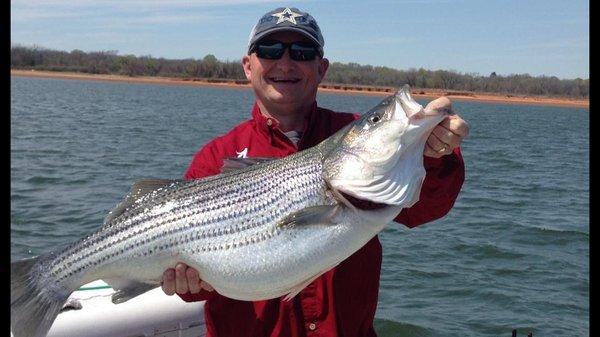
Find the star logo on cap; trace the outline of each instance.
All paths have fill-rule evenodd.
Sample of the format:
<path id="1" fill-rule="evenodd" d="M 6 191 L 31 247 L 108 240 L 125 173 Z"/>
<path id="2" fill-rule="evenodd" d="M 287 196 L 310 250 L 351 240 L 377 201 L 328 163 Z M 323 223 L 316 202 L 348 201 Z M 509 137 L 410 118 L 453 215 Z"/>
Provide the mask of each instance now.
<path id="1" fill-rule="evenodd" d="M 271 15 L 278 18 L 278 19 L 276 23 L 277 24 L 287 21 L 288 21 L 294 24 L 297 24 L 296 19 L 297 17 L 301 17 L 303 15 L 294 12 L 289 8 L 285 8 L 283 11 L 278 13 L 273 14 Z"/>

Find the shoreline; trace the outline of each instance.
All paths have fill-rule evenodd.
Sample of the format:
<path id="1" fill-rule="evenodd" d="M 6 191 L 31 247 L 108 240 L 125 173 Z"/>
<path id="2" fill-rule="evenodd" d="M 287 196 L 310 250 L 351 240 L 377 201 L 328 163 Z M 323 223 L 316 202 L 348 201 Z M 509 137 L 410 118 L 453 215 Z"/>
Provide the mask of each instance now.
<path id="1" fill-rule="evenodd" d="M 37 77 L 76 80 L 83 80 L 153 84 L 195 86 L 202 87 L 216 87 L 234 89 L 249 89 L 252 87 L 243 81 L 229 80 L 216 80 L 186 79 L 144 76 L 138 77 L 132 77 L 120 75 L 103 75 L 69 72 L 61 72 L 11 69 L 10 76 Z M 412 90 L 412 95 L 416 98 L 422 98 L 433 99 L 444 95 L 455 101 L 467 101 L 487 103 L 518 104 L 583 108 L 589 109 L 589 99 L 575 99 L 508 95 L 458 91 L 451 91 L 439 89 L 423 89 L 417 88 Z M 353 95 L 384 96 L 390 95 L 395 89 L 391 87 L 384 87 L 332 84 L 324 83 L 319 86 L 319 92 L 326 93 Z"/>

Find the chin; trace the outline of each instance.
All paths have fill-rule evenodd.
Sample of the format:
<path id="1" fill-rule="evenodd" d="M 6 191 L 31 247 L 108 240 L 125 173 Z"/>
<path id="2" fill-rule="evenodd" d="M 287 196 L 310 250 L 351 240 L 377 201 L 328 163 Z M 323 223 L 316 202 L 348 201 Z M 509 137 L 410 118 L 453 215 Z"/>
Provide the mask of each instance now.
<path id="1" fill-rule="evenodd" d="M 282 90 L 272 89 L 273 90 L 269 90 L 267 97 L 272 101 L 280 103 L 293 103 L 299 100 L 300 99 L 297 94 L 298 94 L 298 89 L 293 90 L 293 89 L 286 90 Z"/>

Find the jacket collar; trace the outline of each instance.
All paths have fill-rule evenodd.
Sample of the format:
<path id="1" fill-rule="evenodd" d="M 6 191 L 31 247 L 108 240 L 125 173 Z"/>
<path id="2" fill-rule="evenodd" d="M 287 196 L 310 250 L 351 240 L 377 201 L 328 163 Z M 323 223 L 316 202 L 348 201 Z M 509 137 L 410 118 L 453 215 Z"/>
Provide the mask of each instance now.
<path id="1" fill-rule="evenodd" d="M 272 144 L 277 141 L 283 141 L 291 144 L 291 142 L 278 127 L 279 123 L 276 119 L 263 115 L 256 101 L 252 109 L 252 117 L 260 133 L 270 138 Z M 319 125 L 321 121 L 318 117 L 320 115 L 316 100 L 312 106 L 309 114 L 305 118 L 302 136 L 298 144 L 298 149 L 302 149 L 303 140 L 309 133 L 310 135 L 312 129 L 320 129 Z"/>

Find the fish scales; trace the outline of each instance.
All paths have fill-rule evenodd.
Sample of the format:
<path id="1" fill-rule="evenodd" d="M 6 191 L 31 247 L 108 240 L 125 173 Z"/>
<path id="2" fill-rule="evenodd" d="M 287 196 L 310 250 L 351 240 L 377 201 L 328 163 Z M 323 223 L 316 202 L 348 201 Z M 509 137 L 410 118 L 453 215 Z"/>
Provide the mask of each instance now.
<path id="1" fill-rule="evenodd" d="M 316 278 L 337 265 L 375 236 L 405 207 L 409 207 L 417 201 L 425 172 L 422 161 L 425 143 L 434 126 L 444 118 L 443 113 L 425 110 L 413 100 L 408 87 L 404 87 L 356 120 L 313 148 L 279 159 L 202 179 L 186 181 L 147 180 L 134 185 L 129 195 L 107 217 L 103 226 L 95 232 L 62 249 L 11 264 L 11 329 L 15 337 L 44 337 L 69 295 L 80 286 L 94 280 L 103 279 L 114 288 L 113 302 L 121 303 L 159 285 L 164 270 L 182 262 L 198 270 L 201 279 L 209 283 L 221 295 L 240 300 L 263 300 L 285 296 L 288 301 Z M 377 209 L 359 209 L 349 203 L 343 194 L 381 204 Z M 242 160 L 238 164 L 243 167 L 249 162 Z"/>
<path id="2" fill-rule="evenodd" d="M 285 215 L 305 207 L 316 205 L 324 201 L 324 185 L 321 175 L 320 161 L 311 159 L 320 153 L 303 153 L 297 160 L 293 156 L 275 165 L 266 163 L 264 169 L 258 170 L 259 166 L 246 172 L 236 173 L 220 179 L 212 179 L 206 184 L 190 181 L 182 192 L 173 192 L 181 183 L 166 188 L 152 197 L 152 203 L 132 209 L 113 221 L 121 221 L 111 225 L 106 231 L 97 233 L 75 245 L 56 258 L 67 266 L 66 270 L 55 269 L 51 272 L 61 281 L 92 266 L 99 268 L 130 255 L 133 249 L 135 257 L 148 256 L 172 250 L 173 246 L 180 250 L 189 252 L 210 251 L 225 249 L 233 249 L 238 246 L 266 239 L 276 223 Z M 172 200 L 178 200 L 175 207 L 165 207 L 165 204 L 176 203 Z M 240 182 L 232 185 L 232 181 Z"/>

